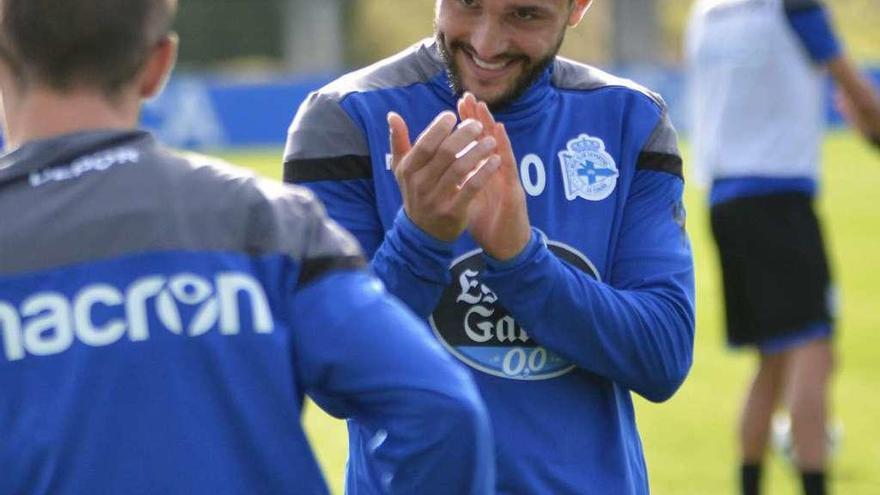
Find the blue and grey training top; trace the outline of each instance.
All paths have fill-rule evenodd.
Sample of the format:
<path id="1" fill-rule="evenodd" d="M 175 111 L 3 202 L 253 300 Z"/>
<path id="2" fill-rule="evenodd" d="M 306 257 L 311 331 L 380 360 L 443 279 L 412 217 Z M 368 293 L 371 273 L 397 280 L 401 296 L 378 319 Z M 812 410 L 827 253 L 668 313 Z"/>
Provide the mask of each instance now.
<path id="1" fill-rule="evenodd" d="M 299 421 L 305 393 L 337 417 L 355 418 L 383 434 L 369 455 L 387 468 L 374 483 L 393 493 L 488 493 L 494 481 L 488 420 L 471 378 L 430 338 L 429 329 L 385 294 L 380 283 L 362 271 L 363 257 L 352 238 L 328 218 L 309 191 L 263 180 L 203 157 L 177 155 L 161 147 L 147 133 L 98 131 L 32 142 L 0 159 L 0 484 L 0 494 L 190 494 L 328 493 Z"/>
<path id="2" fill-rule="evenodd" d="M 694 332 L 692 255 L 684 228 L 682 164 L 665 106 L 659 97 L 636 85 L 590 67 L 559 58 L 523 96 L 495 116 L 506 125 L 518 161 L 534 235 L 523 254 L 502 264 L 483 255 L 467 235 L 452 244 L 440 243 L 414 226 L 402 212 L 400 193 L 389 166 L 388 111 L 403 115 L 415 137 L 442 111 L 454 110 L 457 97 L 452 91 L 435 42 L 426 40 L 398 55 L 340 79 L 312 94 L 302 105 L 291 126 L 285 157 L 285 179 L 308 186 L 325 202 L 330 216 L 354 233 L 370 257 L 371 266 L 389 289 L 431 323 L 439 343 L 470 368 L 488 407 L 494 430 L 499 494 L 644 494 L 650 491 L 630 391 L 657 402 L 669 398 L 682 383 L 691 365 Z M 369 440 L 375 433 L 372 426 L 350 422 L 349 493 L 359 495 L 375 493 L 368 481 L 374 466 L 367 457 Z"/>

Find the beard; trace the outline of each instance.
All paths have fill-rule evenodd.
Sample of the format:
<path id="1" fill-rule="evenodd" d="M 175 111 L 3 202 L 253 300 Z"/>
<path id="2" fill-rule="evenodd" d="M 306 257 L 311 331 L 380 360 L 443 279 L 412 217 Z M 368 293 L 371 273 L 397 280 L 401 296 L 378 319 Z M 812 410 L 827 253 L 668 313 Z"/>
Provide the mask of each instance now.
<path id="1" fill-rule="evenodd" d="M 554 60 L 563 42 L 565 31 L 563 30 L 553 48 L 547 53 L 536 59 L 532 59 L 525 55 L 516 53 L 506 53 L 497 58 L 507 59 L 509 63 L 521 63 L 523 67 L 522 72 L 502 93 L 491 100 L 485 101 L 491 111 L 495 112 L 502 109 L 518 99 L 537 81 Z M 467 57 L 476 52 L 470 45 L 461 41 L 454 41 L 448 44 L 444 33 L 435 28 L 435 36 L 440 53 L 445 65 L 450 87 L 457 96 L 470 89 L 464 86 L 461 69 L 456 61 L 455 55 L 459 52 L 463 52 Z"/>

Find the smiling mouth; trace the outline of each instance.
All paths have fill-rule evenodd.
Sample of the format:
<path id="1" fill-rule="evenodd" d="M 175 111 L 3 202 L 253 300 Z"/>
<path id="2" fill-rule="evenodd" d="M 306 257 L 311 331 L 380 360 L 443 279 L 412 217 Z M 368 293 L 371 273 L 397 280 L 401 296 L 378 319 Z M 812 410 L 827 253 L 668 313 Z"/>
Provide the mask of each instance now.
<path id="1" fill-rule="evenodd" d="M 471 47 L 463 46 L 459 46 L 458 48 L 466 58 L 470 59 L 471 63 L 477 68 L 484 71 L 490 72 L 500 73 L 507 69 L 517 61 L 518 57 L 506 55 L 494 57 L 497 61 L 489 61 L 480 58 Z M 488 76 L 490 74 L 484 74 Z"/>
<path id="2" fill-rule="evenodd" d="M 487 70 L 498 71 L 504 69 L 510 62 L 510 60 L 506 60 L 498 62 L 492 63 L 482 60 L 473 54 L 468 54 L 477 67 Z"/>

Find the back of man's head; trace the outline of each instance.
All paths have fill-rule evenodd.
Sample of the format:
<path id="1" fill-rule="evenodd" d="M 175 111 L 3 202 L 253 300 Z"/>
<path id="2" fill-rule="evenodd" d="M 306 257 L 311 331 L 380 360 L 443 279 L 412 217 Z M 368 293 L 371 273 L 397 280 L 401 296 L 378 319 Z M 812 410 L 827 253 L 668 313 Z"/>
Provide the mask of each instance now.
<path id="1" fill-rule="evenodd" d="M 169 33 L 176 9 L 177 0 L 0 0 L 0 52 L 5 57 L 19 84 L 25 89 L 40 86 L 59 91 L 67 91 L 82 86 L 92 87 L 112 95 L 133 80 L 149 56 L 153 47 Z"/>

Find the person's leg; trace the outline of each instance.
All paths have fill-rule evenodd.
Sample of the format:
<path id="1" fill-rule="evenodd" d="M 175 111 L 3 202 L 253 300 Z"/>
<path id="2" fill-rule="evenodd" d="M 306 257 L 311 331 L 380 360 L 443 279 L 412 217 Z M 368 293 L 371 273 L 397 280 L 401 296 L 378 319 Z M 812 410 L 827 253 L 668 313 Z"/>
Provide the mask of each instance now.
<path id="1" fill-rule="evenodd" d="M 784 389 L 785 372 L 788 354 L 784 352 L 776 354 L 759 354 L 759 366 L 750 386 L 741 415 L 739 429 L 739 436 L 741 452 L 741 487 L 743 495 L 758 495 L 759 491 L 762 464 L 768 441 L 771 419 Z"/>
<path id="2" fill-rule="evenodd" d="M 827 455 L 827 402 L 829 382 L 833 367 L 833 356 L 830 341 L 826 339 L 818 339 L 793 349 L 786 374 L 786 401 L 791 414 L 793 448 L 797 466 L 801 472 L 804 485 L 804 491 L 807 495 L 826 494 L 825 475 Z"/>

